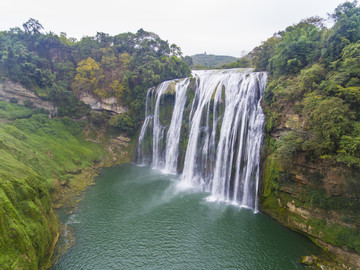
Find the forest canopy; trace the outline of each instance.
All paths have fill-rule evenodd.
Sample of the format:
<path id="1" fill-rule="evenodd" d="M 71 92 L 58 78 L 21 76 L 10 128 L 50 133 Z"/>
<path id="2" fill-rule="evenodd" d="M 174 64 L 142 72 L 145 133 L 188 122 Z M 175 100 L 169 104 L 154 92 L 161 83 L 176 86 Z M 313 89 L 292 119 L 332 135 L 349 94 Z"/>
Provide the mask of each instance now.
<path id="1" fill-rule="evenodd" d="M 270 77 L 265 96 L 265 100 L 272 109 L 274 118 L 278 118 L 287 111 L 292 110 L 303 119 L 303 124 L 295 131 L 285 132 L 278 143 L 278 155 L 284 155 L 285 160 L 299 152 L 304 152 L 309 159 L 314 160 L 319 158 L 344 163 L 349 166 L 360 167 L 360 71 L 360 10 L 357 0 L 340 4 L 330 16 L 334 23 L 333 27 L 327 29 L 324 25 L 324 20 L 318 17 L 314 17 L 304 20 L 277 33 L 252 51 L 251 56 L 256 71 L 268 71 Z"/>
<path id="2" fill-rule="evenodd" d="M 41 23 L 34 19 L 29 19 L 21 28 L 16 27 L 9 30 L 0 32 L 0 72 L 2 80 L 9 79 L 35 91 L 41 98 L 53 101 L 59 106 L 59 116 L 79 117 L 90 112 L 75 96 L 82 91 L 87 91 L 100 97 L 116 96 L 119 102 L 126 106 L 136 127 L 142 113 L 141 109 L 146 89 L 165 80 L 189 76 L 191 72 L 189 66 L 184 62 L 180 48 L 174 44 L 170 45 L 167 41 L 162 40 L 158 35 L 141 29 L 134 33 L 124 33 L 113 36 L 99 31 L 94 37 L 85 36 L 78 41 L 76 39 L 67 37 L 66 32 L 59 35 L 49 32 L 44 34 Z"/>

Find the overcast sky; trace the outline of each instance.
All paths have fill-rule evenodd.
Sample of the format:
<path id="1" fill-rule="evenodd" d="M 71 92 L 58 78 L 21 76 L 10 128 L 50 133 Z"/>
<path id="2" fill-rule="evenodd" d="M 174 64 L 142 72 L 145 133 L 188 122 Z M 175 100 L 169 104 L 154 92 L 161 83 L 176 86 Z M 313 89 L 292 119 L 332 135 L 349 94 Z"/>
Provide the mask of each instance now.
<path id="1" fill-rule="evenodd" d="M 66 32 L 69 37 L 74 37 L 78 39 L 85 35 L 93 36 L 98 32 L 104 32 L 113 35 L 125 32 L 135 32 L 140 28 L 157 34 L 163 39 L 180 46 L 185 56 L 206 52 L 210 54 L 240 56 L 243 50 L 249 51 L 275 33 L 305 18 L 317 15 L 326 18 L 328 13 L 333 12 L 335 8 L 346 0 L 189 0 L 104 0 L 100 1 L 82 0 L 0 0 L 0 30 L 6 30 L 16 26 L 20 26 L 30 18 L 37 19 L 43 26 L 46 32 L 51 31 L 57 33 Z"/>

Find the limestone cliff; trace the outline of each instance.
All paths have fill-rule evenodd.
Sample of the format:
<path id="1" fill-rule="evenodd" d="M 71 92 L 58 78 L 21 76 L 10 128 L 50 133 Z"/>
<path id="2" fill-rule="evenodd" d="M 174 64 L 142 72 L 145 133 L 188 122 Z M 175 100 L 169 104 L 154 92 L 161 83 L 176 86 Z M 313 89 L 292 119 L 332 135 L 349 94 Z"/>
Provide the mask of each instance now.
<path id="1" fill-rule="evenodd" d="M 24 88 L 21 84 L 12 82 L 8 80 L 4 80 L 6 81 L 0 82 L 0 100 L 8 102 L 15 102 L 21 105 L 28 104 L 36 108 L 40 108 L 48 111 L 50 116 L 57 116 L 57 108 L 52 102 L 44 100 L 37 96 L 34 92 L 29 89 Z"/>
<path id="2" fill-rule="evenodd" d="M 299 132 L 304 124 L 304 119 L 293 111 L 290 106 L 284 106 L 280 114 L 274 115 L 274 111 L 265 106 L 267 113 L 267 131 L 262 154 L 262 172 L 259 196 L 263 211 L 287 226 L 306 235 L 325 250 L 339 262 L 340 268 L 330 268 L 334 269 L 360 269 L 360 238 L 359 234 L 360 224 L 360 218 L 357 209 L 359 203 L 358 199 L 360 171 L 324 158 L 319 160 L 309 160 L 304 152 L 298 151 L 290 160 L 282 160 L 274 149 L 277 141 L 283 136 L 284 132 L 293 131 Z"/>
<path id="3" fill-rule="evenodd" d="M 117 99 L 115 97 L 103 98 L 97 97 L 94 95 L 90 93 L 86 92 L 80 92 L 79 96 L 78 97 L 80 100 L 86 104 L 90 105 L 91 109 L 94 110 L 101 110 L 101 111 L 105 110 L 116 114 L 120 114 L 127 111 L 127 108 L 126 108 L 122 106 L 117 103 Z"/>

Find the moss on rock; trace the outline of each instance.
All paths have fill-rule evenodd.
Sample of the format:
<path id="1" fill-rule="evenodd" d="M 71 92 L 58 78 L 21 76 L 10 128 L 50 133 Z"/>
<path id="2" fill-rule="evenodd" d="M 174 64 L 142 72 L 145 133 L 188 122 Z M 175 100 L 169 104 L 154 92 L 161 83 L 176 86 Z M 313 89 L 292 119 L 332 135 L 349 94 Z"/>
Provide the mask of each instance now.
<path id="1" fill-rule="evenodd" d="M 62 120 L 58 119 L 50 120 L 47 115 L 35 114 L 23 119 L 21 114 L 17 119 L 0 123 L 0 261 L 1 269 L 47 269 L 50 265 L 50 261 L 58 235 L 58 223 L 57 218 L 53 211 L 50 194 L 54 188 L 53 180 L 66 181 L 74 176 L 81 169 L 89 166 L 99 161 L 105 154 L 103 147 L 92 142 L 85 141 L 81 131 L 84 126 L 83 122 L 75 122 L 70 119 Z M 22 111 L 21 106 L 12 104 L 20 108 L 10 108 L 14 111 Z"/>

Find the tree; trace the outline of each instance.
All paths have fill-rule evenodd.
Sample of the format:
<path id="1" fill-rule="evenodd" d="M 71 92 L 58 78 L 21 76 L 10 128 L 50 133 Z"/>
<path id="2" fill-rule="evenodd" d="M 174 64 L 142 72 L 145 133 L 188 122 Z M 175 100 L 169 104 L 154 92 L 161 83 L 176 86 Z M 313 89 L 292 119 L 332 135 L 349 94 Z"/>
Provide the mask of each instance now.
<path id="1" fill-rule="evenodd" d="M 315 153 L 319 155 L 331 154 L 335 154 L 339 146 L 341 137 L 349 131 L 351 126 L 351 121 L 355 118 L 349 107 L 344 101 L 336 97 L 331 97 L 323 100 L 310 112 L 310 123 L 314 137 L 309 142 L 308 147 L 310 146 Z"/>
<path id="2" fill-rule="evenodd" d="M 340 145 L 337 156 L 337 161 L 342 162 L 343 162 L 349 166 L 355 166 L 359 168 L 360 168 L 360 122 L 355 122 L 353 125 L 351 134 L 342 136 L 341 138 Z"/>
<path id="3" fill-rule="evenodd" d="M 38 20 L 31 18 L 28 21 L 23 24 L 23 26 L 25 33 L 32 34 L 40 34 L 40 30 L 44 28 L 43 27 L 39 22 Z"/>
<path id="4" fill-rule="evenodd" d="M 295 74 L 312 62 L 318 59 L 320 52 L 318 46 L 321 36 L 320 29 L 313 25 L 312 22 L 303 21 L 296 25 L 288 27 L 281 35 L 281 39 L 275 50 L 275 55 L 269 59 L 270 72 L 277 76 L 288 74 Z"/>
<path id="5" fill-rule="evenodd" d="M 322 55 L 328 62 L 332 62 L 340 58 L 341 53 L 345 46 L 349 45 L 350 43 L 358 41 L 360 38 L 360 10 L 357 6 L 358 0 L 351 2 L 346 2 L 338 6 L 335 10 L 330 16 L 335 22 L 334 26 L 327 34 L 323 41 L 324 43 L 325 51 L 324 49 Z"/>
<path id="6" fill-rule="evenodd" d="M 95 37 L 96 40 L 100 43 L 102 47 L 108 47 L 112 42 L 112 37 L 108 34 L 101 32 L 97 32 L 96 36 Z"/>
<path id="7" fill-rule="evenodd" d="M 98 88 L 99 84 L 99 80 L 102 76 L 102 72 L 98 63 L 93 59 L 89 57 L 85 60 L 83 60 L 79 63 L 77 68 L 76 69 L 77 74 L 76 75 L 74 81 L 72 85 L 72 88 L 75 93 L 79 93 L 82 91 L 95 93 L 95 92 L 100 90 Z"/>
<path id="8" fill-rule="evenodd" d="M 333 63 L 333 71 L 329 79 L 330 83 L 328 88 L 329 94 L 337 96 L 345 100 L 349 104 L 353 110 L 360 114 L 360 49 L 360 42 L 351 43 L 342 49 L 341 58 Z"/>
<path id="9" fill-rule="evenodd" d="M 357 8 L 358 0 L 354 0 L 351 2 L 348 1 L 338 6 L 337 7 L 332 14 L 329 14 L 329 17 L 333 19 L 335 22 L 339 21 L 339 20 L 344 14 L 348 16 L 348 17 L 353 15 L 356 14 L 360 15 L 360 10 Z"/>
<path id="10" fill-rule="evenodd" d="M 268 70 L 269 72 L 269 59 L 274 55 L 277 44 L 280 42 L 280 38 L 278 36 L 274 35 L 274 36 L 270 38 L 266 41 L 262 43 L 262 45 L 255 48 L 253 50 L 251 54 L 255 68 L 256 71 L 264 71 Z"/>
<path id="11" fill-rule="evenodd" d="M 189 66 L 192 66 L 193 65 L 193 61 L 191 57 L 189 56 L 185 56 L 183 59 L 185 63 Z"/>

